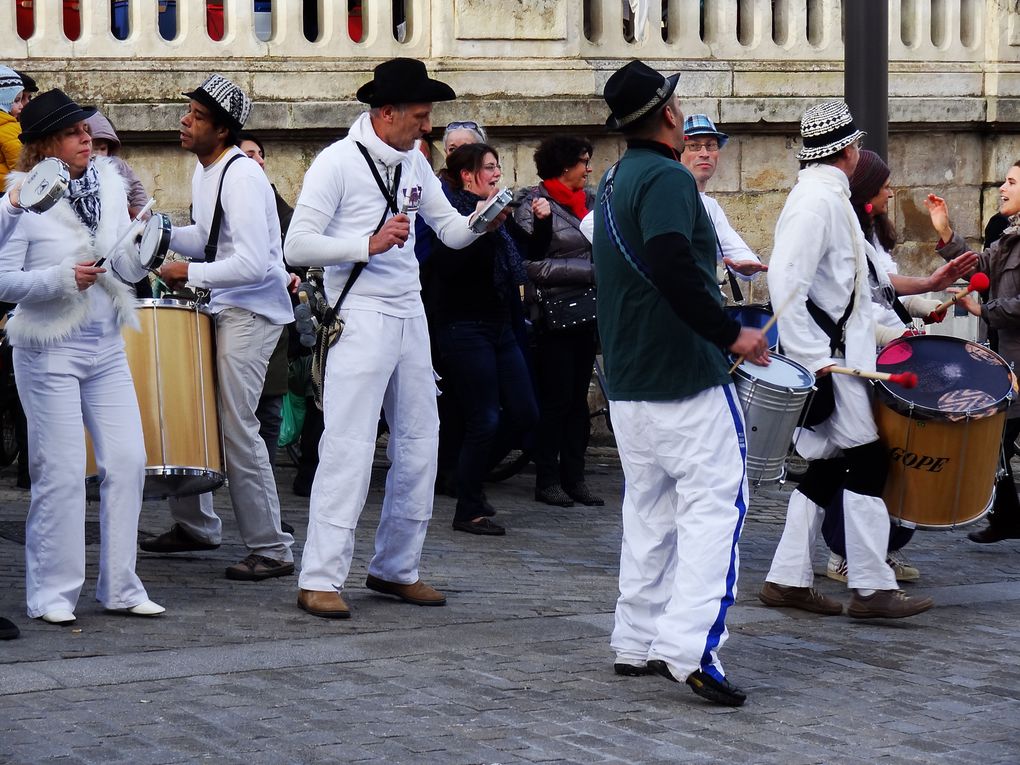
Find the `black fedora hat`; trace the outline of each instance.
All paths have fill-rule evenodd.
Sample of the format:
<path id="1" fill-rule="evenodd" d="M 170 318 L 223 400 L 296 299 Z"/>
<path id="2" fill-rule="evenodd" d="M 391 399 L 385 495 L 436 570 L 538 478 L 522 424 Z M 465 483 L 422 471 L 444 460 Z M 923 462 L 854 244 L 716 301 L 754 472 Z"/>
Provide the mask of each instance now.
<path id="1" fill-rule="evenodd" d="M 365 84 L 358 89 L 356 97 L 361 102 L 376 108 L 387 104 L 424 103 L 455 100 L 456 95 L 452 88 L 443 82 L 429 78 L 424 63 L 416 59 L 402 58 L 395 58 L 382 63 L 375 67 L 373 80 Z"/>
<path id="2" fill-rule="evenodd" d="M 60 89 L 52 89 L 34 98 L 25 105 L 19 119 L 22 129 L 19 139 L 24 143 L 38 140 L 86 119 L 96 112 L 96 108 L 82 108 Z"/>
<path id="3" fill-rule="evenodd" d="M 680 74 L 673 74 L 667 78 L 639 60 L 633 60 L 615 72 L 606 83 L 603 96 L 612 113 L 606 122 L 606 126 L 614 131 L 636 123 L 665 104 L 675 91 Z"/>

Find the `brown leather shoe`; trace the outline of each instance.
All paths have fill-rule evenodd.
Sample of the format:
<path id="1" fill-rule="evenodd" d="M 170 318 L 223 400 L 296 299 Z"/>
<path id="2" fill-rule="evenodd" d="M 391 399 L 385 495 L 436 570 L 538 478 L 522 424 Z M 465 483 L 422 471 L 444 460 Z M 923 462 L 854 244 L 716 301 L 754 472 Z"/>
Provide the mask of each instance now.
<path id="1" fill-rule="evenodd" d="M 784 586 L 766 581 L 758 596 L 759 600 L 767 606 L 794 608 L 824 615 L 838 615 L 842 613 L 843 607 L 839 601 L 824 595 L 809 587 L 802 587 Z"/>
<path id="2" fill-rule="evenodd" d="M 861 596 L 855 591 L 850 600 L 847 611 L 848 616 L 855 618 L 903 618 L 919 614 L 932 608 L 935 603 L 931 597 L 923 598 L 908 596 L 903 590 L 878 590 L 869 596 Z"/>
<path id="3" fill-rule="evenodd" d="M 401 584 L 386 581 L 372 575 L 368 575 L 365 584 L 368 589 L 381 593 L 393 595 L 409 603 L 422 606 L 443 606 L 446 602 L 446 596 L 420 580 L 412 584 Z"/>
<path id="4" fill-rule="evenodd" d="M 175 523 L 169 530 L 157 536 L 146 538 L 139 543 L 140 549 L 147 552 L 160 553 L 169 553 L 203 551 L 216 550 L 220 545 L 201 540 L 192 535 L 179 525 Z"/>
<path id="5" fill-rule="evenodd" d="M 322 618 L 343 619 L 351 618 L 350 609 L 337 591 L 317 591 L 300 589 L 297 601 L 298 607 L 311 614 Z"/>

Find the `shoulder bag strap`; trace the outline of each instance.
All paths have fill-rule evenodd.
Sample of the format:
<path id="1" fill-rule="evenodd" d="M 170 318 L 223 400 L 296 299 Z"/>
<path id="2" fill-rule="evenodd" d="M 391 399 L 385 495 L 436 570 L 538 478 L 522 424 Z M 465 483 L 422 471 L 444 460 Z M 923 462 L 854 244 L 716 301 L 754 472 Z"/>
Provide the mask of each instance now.
<path id="1" fill-rule="evenodd" d="M 854 307 L 856 293 L 852 293 L 849 303 L 838 322 L 834 322 L 823 309 L 822 309 L 808 297 L 806 303 L 808 313 L 823 332 L 830 338 L 830 352 L 834 355 L 840 352 L 845 352 L 845 327 Z"/>
<path id="2" fill-rule="evenodd" d="M 215 207 L 210 229 L 209 237 L 204 249 L 206 263 L 215 261 L 218 245 L 218 241 L 223 215 L 222 201 L 221 198 L 223 185 L 227 171 L 233 162 L 245 156 L 244 154 L 236 154 L 228 160 L 221 175 L 217 192 Z"/>
<path id="3" fill-rule="evenodd" d="M 383 211 L 382 216 L 374 231 L 373 236 L 379 232 L 384 224 L 390 212 L 397 214 L 396 194 L 401 177 L 402 164 L 397 165 L 391 189 L 387 189 L 376 167 L 367 150 L 361 143 L 356 141 L 356 145 L 368 164 L 374 178 L 387 203 Z M 324 323 L 332 321 L 356 281 L 368 263 L 358 262 L 354 266 L 336 303 L 328 309 L 328 316 L 324 316 Z"/>

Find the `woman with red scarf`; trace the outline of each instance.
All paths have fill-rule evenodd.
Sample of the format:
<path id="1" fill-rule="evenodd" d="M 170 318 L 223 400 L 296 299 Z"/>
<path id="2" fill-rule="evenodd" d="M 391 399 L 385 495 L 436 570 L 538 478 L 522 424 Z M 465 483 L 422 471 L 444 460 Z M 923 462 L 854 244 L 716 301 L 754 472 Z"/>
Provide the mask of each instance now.
<path id="1" fill-rule="evenodd" d="M 515 212 L 515 222 L 531 239 L 528 249 L 529 294 L 539 309 L 535 324 L 535 362 L 540 420 L 535 444 L 536 482 L 536 501 L 565 508 L 577 502 L 591 507 L 605 504 L 586 486 L 584 459 L 590 431 L 587 397 L 596 350 L 596 330 L 593 308 L 589 315 L 575 310 L 572 325 L 563 327 L 551 318 L 551 309 L 565 297 L 576 297 L 578 306 L 592 305 L 586 292 L 595 286 L 590 244 L 579 229 L 580 222 L 592 207 L 594 196 L 586 187 L 593 147 L 586 139 L 570 136 L 553 136 L 543 141 L 534 154 L 538 174 L 542 181 Z"/>

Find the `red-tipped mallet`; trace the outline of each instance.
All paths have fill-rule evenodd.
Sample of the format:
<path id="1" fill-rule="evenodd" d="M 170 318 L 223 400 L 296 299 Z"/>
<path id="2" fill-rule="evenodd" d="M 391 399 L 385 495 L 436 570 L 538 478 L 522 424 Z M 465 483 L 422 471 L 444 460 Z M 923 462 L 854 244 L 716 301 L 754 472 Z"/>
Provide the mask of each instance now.
<path id="1" fill-rule="evenodd" d="M 988 276 L 982 272 L 977 272 L 970 277 L 967 289 L 959 293 L 953 295 L 938 305 L 938 306 L 932 313 L 936 314 L 947 309 L 951 306 L 958 302 L 959 299 L 973 292 L 981 292 L 987 290 L 990 284 Z"/>
<path id="2" fill-rule="evenodd" d="M 885 373 L 835 366 L 829 368 L 830 373 L 848 375 L 887 382 L 901 386 L 908 389 L 916 387 L 918 383 L 918 378 L 916 374 L 912 372 L 892 373 Z"/>

